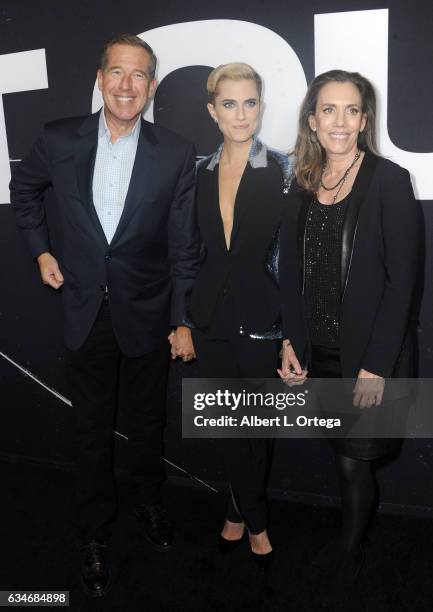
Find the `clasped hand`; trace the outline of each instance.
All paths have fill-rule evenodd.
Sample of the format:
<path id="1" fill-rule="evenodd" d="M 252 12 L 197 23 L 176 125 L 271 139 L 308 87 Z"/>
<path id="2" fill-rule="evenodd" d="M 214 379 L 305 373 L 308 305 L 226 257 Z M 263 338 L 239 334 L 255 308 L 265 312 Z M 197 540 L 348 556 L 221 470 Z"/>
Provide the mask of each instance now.
<path id="1" fill-rule="evenodd" d="M 176 330 L 172 331 L 168 337 L 171 347 L 171 357 L 173 360 L 180 356 L 184 362 L 188 362 L 197 357 L 196 356 L 192 340 L 191 332 L 189 328 L 185 326 L 179 326 Z"/>
<path id="2" fill-rule="evenodd" d="M 282 345 L 281 356 L 282 360 L 281 369 L 277 369 L 278 374 L 285 383 L 290 386 L 303 385 L 307 377 L 308 372 L 307 370 L 303 370 L 298 360 L 290 341 L 284 340 Z"/>

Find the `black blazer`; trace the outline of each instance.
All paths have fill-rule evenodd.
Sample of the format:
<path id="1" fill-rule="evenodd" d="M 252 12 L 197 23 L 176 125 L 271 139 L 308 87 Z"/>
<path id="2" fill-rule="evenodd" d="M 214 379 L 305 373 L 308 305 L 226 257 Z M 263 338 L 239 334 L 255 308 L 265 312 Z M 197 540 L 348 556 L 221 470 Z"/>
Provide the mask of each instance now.
<path id="1" fill-rule="evenodd" d="M 343 377 L 355 377 L 361 368 L 384 377 L 397 376 L 410 376 L 413 350 L 413 331 L 416 324 L 416 314 L 414 310 L 414 296 L 419 260 L 420 226 L 420 208 L 414 196 L 408 171 L 385 159 L 366 153 L 353 186 L 343 227 L 341 262 L 341 292 L 340 355 Z M 297 187 L 291 192 L 281 232 L 280 273 L 284 337 L 290 339 L 299 358 L 304 360 L 309 348 L 308 334 L 303 311 L 303 241 L 306 218 L 311 196 Z"/>
<path id="2" fill-rule="evenodd" d="M 241 335 L 253 335 L 269 337 L 281 336 L 279 295 L 276 263 L 274 253 L 285 198 L 282 167 L 268 149 L 266 167 L 252 167 L 248 162 L 241 180 L 236 198 L 230 248 L 227 250 L 219 204 L 218 174 L 219 164 L 211 171 L 203 164 L 197 174 L 197 199 L 198 221 L 202 244 L 202 257 L 201 266 L 193 289 L 190 307 L 190 317 L 194 325 L 203 329 L 210 325 L 218 298 L 223 291 L 231 294 L 230 303 L 234 304 L 236 311 L 233 315 Z"/>
<path id="3" fill-rule="evenodd" d="M 122 215 L 111 244 L 107 242 L 92 201 L 92 178 L 97 145 L 99 113 L 85 118 L 81 117 L 60 120 L 47 124 L 29 156 L 14 169 L 11 185 L 11 200 L 18 224 L 34 257 L 51 250 L 43 203 L 44 193 L 48 187 L 53 186 L 61 214 L 63 242 L 61 253 L 54 253 L 65 279 L 62 290 L 65 319 L 65 337 L 67 346 L 72 349 L 79 348 L 87 337 L 101 304 L 104 288 L 108 287 L 113 327 L 121 349 L 127 356 L 137 356 L 153 350 L 166 334 L 169 324 L 179 325 L 185 317 L 185 297 L 192 285 L 198 265 L 198 233 L 196 229 L 194 208 L 195 170 L 193 146 L 175 134 L 142 120 L 135 161 Z"/>

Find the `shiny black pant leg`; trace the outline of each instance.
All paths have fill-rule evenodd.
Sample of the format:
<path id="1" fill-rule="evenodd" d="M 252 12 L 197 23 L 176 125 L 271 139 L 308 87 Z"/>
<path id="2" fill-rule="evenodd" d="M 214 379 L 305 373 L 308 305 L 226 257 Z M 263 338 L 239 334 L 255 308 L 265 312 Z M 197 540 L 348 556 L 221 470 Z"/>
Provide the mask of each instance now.
<path id="1" fill-rule="evenodd" d="M 272 456 L 273 439 L 226 438 L 218 440 L 231 490 L 226 519 L 235 522 L 245 521 L 252 534 L 261 533 L 267 526 L 266 488 Z M 212 339 L 204 332 L 193 330 L 193 338 L 200 370 L 200 376 L 204 378 L 239 378 L 244 377 L 255 378 L 273 377 L 278 366 L 278 343 L 273 341 L 255 341 L 245 338 L 232 336 L 226 339 Z"/>
<path id="2" fill-rule="evenodd" d="M 359 440 L 347 438 L 330 440 L 336 453 L 336 461 L 340 484 L 342 515 L 342 524 L 340 536 L 343 547 L 349 551 L 357 550 L 364 537 L 367 526 L 377 504 L 377 485 L 372 462 L 369 455 L 375 441 L 366 439 Z M 341 378 L 341 369 L 338 349 L 331 349 L 323 347 L 313 347 L 311 376 L 317 378 Z"/>

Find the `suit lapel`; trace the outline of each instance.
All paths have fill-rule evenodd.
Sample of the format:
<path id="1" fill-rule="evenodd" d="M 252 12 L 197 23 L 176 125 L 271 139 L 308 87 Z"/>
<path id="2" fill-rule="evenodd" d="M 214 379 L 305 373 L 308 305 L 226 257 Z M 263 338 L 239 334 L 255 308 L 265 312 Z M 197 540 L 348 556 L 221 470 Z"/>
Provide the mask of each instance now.
<path id="1" fill-rule="evenodd" d="M 221 213 L 219 197 L 219 162 L 212 173 L 211 190 L 211 195 L 210 199 L 211 205 L 211 216 L 213 228 L 214 228 L 217 240 L 220 244 L 225 253 L 228 251 L 226 241 L 223 221 Z"/>
<path id="2" fill-rule="evenodd" d="M 250 204 L 256 200 L 255 196 L 257 187 L 254 180 L 255 175 L 260 181 L 259 173 L 252 168 L 248 161 L 241 177 L 236 196 L 234 205 L 233 218 L 233 225 L 230 240 L 230 250 L 232 250 L 235 240 L 238 234 L 242 219 L 248 209 Z M 203 170 L 204 174 L 206 194 L 204 201 L 210 203 L 209 214 L 211 229 L 215 235 L 217 241 L 226 253 L 227 249 L 219 199 L 219 162 L 212 171 Z"/>
<path id="3" fill-rule="evenodd" d="M 200 171 L 198 179 L 200 185 L 199 188 L 200 195 L 198 199 L 200 207 L 199 212 L 199 222 L 207 227 L 209 232 L 214 236 L 216 244 L 226 253 L 227 251 L 223 223 L 219 203 L 219 163 L 215 167 L 212 171 L 205 168 Z"/>
<path id="4" fill-rule="evenodd" d="M 123 210 L 119 223 L 112 240 L 111 244 L 114 244 L 119 238 L 133 216 L 136 209 L 142 202 L 146 194 L 149 190 L 149 185 L 154 185 L 155 181 L 159 175 L 157 171 L 155 148 L 157 140 L 153 132 L 147 124 L 142 119 L 140 133 L 132 172 Z"/>
<path id="5" fill-rule="evenodd" d="M 80 127 L 78 131 L 79 138 L 78 139 L 74 159 L 79 190 L 82 201 L 98 236 L 99 241 L 107 245 L 105 236 L 93 203 L 92 192 L 92 183 L 94 167 L 96 157 L 98 133 L 99 117 L 99 112 L 87 118 Z"/>
<path id="6" fill-rule="evenodd" d="M 241 221 L 246 212 L 251 204 L 257 200 L 257 190 L 259 187 L 261 175 L 251 165 L 248 161 L 239 183 L 235 201 L 234 210 L 233 226 L 232 231 L 230 244 L 232 246 L 241 226 Z M 257 186 L 255 183 L 255 177 L 259 179 Z"/>
<path id="7" fill-rule="evenodd" d="M 297 220 L 296 222 L 297 226 L 296 233 L 298 245 L 298 250 L 300 254 L 304 254 L 304 242 L 306 227 L 306 222 L 309 209 L 311 205 L 312 197 L 312 193 L 307 191 L 301 190 L 296 186 L 297 191 L 296 192 L 293 190 L 297 198 L 292 205 L 298 204 L 298 209 Z"/>
<path id="8" fill-rule="evenodd" d="M 343 226 L 342 238 L 341 261 L 341 299 L 343 299 L 348 280 L 353 250 L 360 210 L 365 199 L 374 174 L 375 169 L 378 161 L 378 157 L 368 152 L 366 152 L 362 163 L 353 185 Z"/>
<path id="9" fill-rule="evenodd" d="M 88 207 L 92 202 L 92 180 L 97 148 L 99 113 L 87 118 L 81 126 L 78 131 L 79 138 L 77 144 L 75 155 L 75 162 L 78 184 L 83 203 Z"/>
<path id="10" fill-rule="evenodd" d="M 233 225 L 230 240 L 230 251 L 233 247 L 234 241 L 239 229 L 241 219 L 248 208 L 248 204 L 251 199 L 249 196 L 249 186 L 254 176 L 254 172 L 249 163 L 247 163 L 239 184 L 234 203 L 233 218 Z M 209 190 L 208 197 L 211 204 L 210 211 L 211 221 L 217 240 L 221 245 L 225 252 L 227 252 L 227 248 L 222 217 L 221 213 L 219 197 L 219 164 L 217 164 L 208 183 Z"/>

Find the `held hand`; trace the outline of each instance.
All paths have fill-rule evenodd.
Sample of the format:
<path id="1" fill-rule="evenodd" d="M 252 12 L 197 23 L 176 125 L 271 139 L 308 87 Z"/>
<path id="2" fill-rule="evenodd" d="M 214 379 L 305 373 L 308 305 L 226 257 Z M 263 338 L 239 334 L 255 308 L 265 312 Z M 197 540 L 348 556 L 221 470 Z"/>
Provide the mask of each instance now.
<path id="1" fill-rule="evenodd" d="M 176 357 L 181 357 L 184 362 L 192 361 L 196 356 L 192 340 L 191 332 L 189 328 L 185 326 L 179 326 L 176 330 L 170 334 L 168 338 L 171 345 L 171 355 L 172 359 L 176 359 Z"/>
<path id="2" fill-rule="evenodd" d="M 177 358 L 177 349 L 176 338 L 176 334 L 175 330 L 172 330 L 168 337 L 168 340 L 170 344 L 171 348 L 171 359 L 174 360 Z"/>
<path id="3" fill-rule="evenodd" d="M 307 376 L 307 370 L 302 370 L 301 366 L 298 360 L 290 341 L 284 339 L 281 354 L 282 360 L 281 369 L 278 369 L 277 372 L 285 383 L 290 386 L 302 385 L 305 381 Z"/>
<path id="4" fill-rule="evenodd" d="M 37 260 L 42 280 L 45 285 L 48 285 L 54 289 L 58 289 L 62 286 L 64 282 L 64 278 L 59 268 L 57 260 L 49 253 L 47 252 L 38 256 Z"/>
<path id="5" fill-rule="evenodd" d="M 385 383 L 385 379 L 368 371 L 361 369 L 358 374 L 358 378 L 353 391 L 353 405 L 356 407 L 363 408 L 380 405 L 383 398 Z"/>

